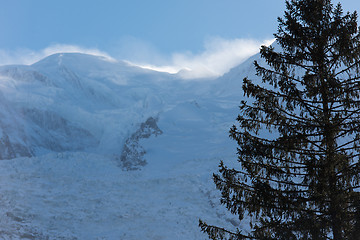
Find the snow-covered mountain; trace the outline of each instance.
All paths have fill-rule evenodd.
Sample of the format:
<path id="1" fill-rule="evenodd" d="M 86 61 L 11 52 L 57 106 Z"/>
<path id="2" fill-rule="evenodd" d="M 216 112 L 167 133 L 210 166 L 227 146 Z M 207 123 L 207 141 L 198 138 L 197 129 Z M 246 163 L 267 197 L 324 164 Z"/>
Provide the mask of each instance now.
<path id="1" fill-rule="evenodd" d="M 0 66 L 0 160 L 0 222 L 0 239 L 205 239 L 197 226 L 199 217 L 214 224 L 235 226 L 239 223 L 218 202 L 219 196 L 212 183 L 211 176 L 216 170 L 220 160 L 235 162 L 236 145 L 228 137 L 228 130 L 234 121 L 242 94 L 241 86 L 243 77 L 255 75 L 250 60 L 237 67 L 219 79 L 183 80 L 178 75 L 152 71 L 133 66 L 125 62 L 114 62 L 100 57 L 75 53 L 52 55 L 30 66 Z"/>

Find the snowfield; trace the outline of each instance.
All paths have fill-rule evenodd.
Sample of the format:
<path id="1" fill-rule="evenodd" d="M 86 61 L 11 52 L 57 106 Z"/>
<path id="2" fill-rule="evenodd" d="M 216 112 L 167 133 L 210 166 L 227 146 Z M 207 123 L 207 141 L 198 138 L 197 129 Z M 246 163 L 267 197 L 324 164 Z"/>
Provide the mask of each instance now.
<path id="1" fill-rule="evenodd" d="M 220 159 L 232 165 L 236 159 L 236 144 L 228 138 L 228 131 L 235 120 L 239 103 L 242 97 L 241 89 L 242 77 L 253 74 L 249 60 L 219 79 L 183 80 L 175 74 L 162 73 L 131 66 L 123 62 L 110 62 L 99 57 L 80 54 L 56 54 L 30 66 L 0 66 L 0 147 L 1 152 L 0 171 L 0 239 L 143 239 L 165 240 L 188 239 L 207 239 L 198 226 L 199 217 L 209 223 L 231 228 L 240 227 L 238 221 L 219 204 L 219 194 L 212 181 L 212 173 L 216 172 Z"/>
<path id="2" fill-rule="evenodd" d="M 203 166 L 209 165 L 210 160 L 194 161 L 189 161 L 179 164 L 168 170 L 166 174 L 155 176 L 150 171 L 122 171 L 112 159 L 97 155 L 81 153 L 60 153 L 47 155 L 37 158 L 24 158 L 1 162 L 1 225 L 2 229 L 0 233 L 2 239 L 199 239 L 204 238 L 197 227 L 198 218 L 205 217 L 210 220 L 216 220 L 223 212 L 215 206 L 216 197 L 212 186 L 206 183 L 211 181 L 208 172 L 203 170 Z M 203 171 L 194 173 L 197 169 Z"/>

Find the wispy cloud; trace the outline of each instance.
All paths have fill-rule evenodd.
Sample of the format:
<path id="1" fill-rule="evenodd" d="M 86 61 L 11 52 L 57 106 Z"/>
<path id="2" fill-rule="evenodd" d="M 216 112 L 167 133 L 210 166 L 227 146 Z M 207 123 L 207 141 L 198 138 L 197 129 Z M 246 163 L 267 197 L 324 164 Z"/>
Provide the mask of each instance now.
<path id="1" fill-rule="evenodd" d="M 60 53 L 81 53 L 94 55 L 103 57 L 110 61 L 116 61 L 110 55 L 104 52 L 94 48 L 86 48 L 74 45 L 59 44 L 55 44 L 48 47 L 44 49 L 37 51 L 32 50 L 28 49 L 6 50 L 0 49 L 0 65 L 18 64 L 22 64 L 29 65 L 34 63 L 44 58 L 53 54 Z"/>
<path id="2" fill-rule="evenodd" d="M 259 52 L 260 45 L 269 45 L 274 41 L 273 39 L 261 41 L 250 39 L 234 39 L 212 38 L 205 42 L 204 51 L 198 54 L 194 54 L 190 52 L 172 54 L 170 62 L 165 65 L 150 63 L 145 64 L 143 63 L 139 63 L 140 66 L 159 71 L 163 71 L 175 73 L 178 72 L 183 79 L 214 77 L 219 76 L 225 73 L 251 56 Z"/>
<path id="3" fill-rule="evenodd" d="M 158 71 L 173 73 L 177 73 L 184 79 L 193 79 L 215 77 L 220 76 L 258 52 L 261 45 L 270 45 L 275 40 L 266 40 L 262 41 L 250 39 L 226 39 L 217 37 L 208 39 L 204 45 L 204 49 L 202 52 L 195 54 L 189 51 L 169 54 L 168 55 L 159 53 L 153 46 L 143 41 L 132 39 L 127 43 L 123 41 L 121 45 L 122 49 L 118 60 L 126 60 L 134 65 Z M 57 53 L 81 53 L 101 56 L 110 61 L 117 61 L 106 52 L 93 48 L 86 48 L 74 45 L 57 44 L 38 51 L 27 49 L 18 49 L 14 51 L 4 50 L 0 49 L 0 65 L 17 64 L 21 64 L 30 65 L 50 55 Z"/>

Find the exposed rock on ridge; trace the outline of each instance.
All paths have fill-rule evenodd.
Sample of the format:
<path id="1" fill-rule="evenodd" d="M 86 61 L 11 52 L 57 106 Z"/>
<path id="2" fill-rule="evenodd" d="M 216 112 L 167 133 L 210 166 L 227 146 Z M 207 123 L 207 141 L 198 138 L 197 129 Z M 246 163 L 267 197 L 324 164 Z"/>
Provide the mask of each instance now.
<path id="1" fill-rule="evenodd" d="M 157 136 L 163 133 L 157 125 L 157 119 L 153 118 L 154 117 L 149 117 L 145 122 L 141 124 L 138 130 L 127 139 L 124 145 L 120 159 L 120 166 L 125 170 L 138 170 L 142 166 L 146 165 L 146 160 L 143 158 L 146 153 L 145 149 L 141 146 L 139 142 L 141 139 L 148 138 L 151 136 Z"/>

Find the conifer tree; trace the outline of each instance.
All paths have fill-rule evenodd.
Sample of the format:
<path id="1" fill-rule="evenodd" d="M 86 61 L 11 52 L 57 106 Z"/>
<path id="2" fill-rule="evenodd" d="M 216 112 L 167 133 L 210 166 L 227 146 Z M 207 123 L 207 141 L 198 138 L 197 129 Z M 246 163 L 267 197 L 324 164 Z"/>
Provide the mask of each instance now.
<path id="1" fill-rule="evenodd" d="M 210 239 L 262 239 L 266 240 L 329 239 L 341 240 L 346 239 L 360 239 L 360 98 L 360 37 L 357 22 L 357 13 L 344 13 L 340 4 L 335 5 L 329 0 L 287 0 L 284 18 L 278 18 L 279 26 L 275 35 L 277 47 L 261 46 L 260 55 L 266 60 L 267 66 L 262 66 L 257 62 L 253 62 L 257 75 L 263 80 L 257 84 L 246 77 L 243 81 L 243 91 L 249 100 L 241 103 L 237 124 L 231 128 L 230 135 L 238 144 L 238 169 L 228 168 L 221 162 L 218 174 L 214 174 L 214 182 L 222 194 L 221 203 L 241 220 L 247 218 L 250 222 L 249 231 L 231 230 L 209 225 L 200 221 L 201 230 L 207 233 Z"/>

